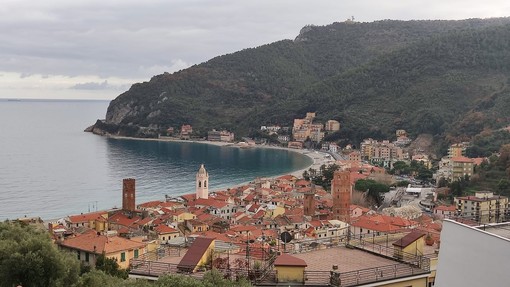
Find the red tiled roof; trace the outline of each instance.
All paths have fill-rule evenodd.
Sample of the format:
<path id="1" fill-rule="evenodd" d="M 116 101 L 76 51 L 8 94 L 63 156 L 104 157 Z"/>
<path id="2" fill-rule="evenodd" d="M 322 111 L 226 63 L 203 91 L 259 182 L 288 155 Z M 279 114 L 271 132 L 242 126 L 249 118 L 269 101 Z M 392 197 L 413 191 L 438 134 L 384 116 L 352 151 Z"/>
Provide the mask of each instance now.
<path id="1" fill-rule="evenodd" d="M 426 234 L 420 231 L 414 231 L 406 235 L 400 239 L 393 243 L 393 245 L 399 247 L 404 248 L 408 246 L 412 243 L 414 242 L 425 235 Z"/>
<path id="2" fill-rule="evenodd" d="M 77 215 L 73 215 L 69 216 L 69 222 L 74 223 L 79 223 L 86 222 L 97 219 L 99 217 L 103 217 L 101 216 L 107 214 L 107 212 L 103 211 L 98 211 L 100 212 L 95 212 Z"/>
<path id="3" fill-rule="evenodd" d="M 305 267 L 307 266 L 306 262 L 302 259 L 295 257 L 285 253 L 281 254 L 281 256 L 280 254 L 274 262 L 274 266 L 288 266 Z"/>
<path id="4" fill-rule="evenodd" d="M 108 218 L 108 222 L 113 223 L 124 226 L 128 227 L 133 225 L 133 224 L 141 219 L 140 217 L 136 217 L 130 218 L 122 213 L 117 213 Z"/>
<path id="5" fill-rule="evenodd" d="M 190 194 L 186 194 L 181 196 L 181 198 L 182 198 L 186 201 L 188 202 L 192 201 L 196 198 L 196 194 L 194 193 Z"/>
<path id="6" fill-rule="evenodd" d="M 154 228 L 154 229 L 158 234 L 162 234 L 175 233 L 179 231 L 175 229 L 166 225 L 159 225 Z"/>
<path id="7" fill-rule="evenodd" d="M 394 232 L 400 230 L 400 228 L 396 226 L 383 222 L 374 221 L 369 219 L 369 218 L 362 216 L 357 218 L 360 218 L 351 224 L 351 225 L 357 227 L 370 230 L 382 232 Z"/>
<path id="8" fill-rule="evenodd" d="M 108 254 L 121 251 L 141 248 L 145 247 L 145 243 L 136 242 L 131 240 L 116 236 L 97 235 L 96 231 L 92 231 L 73 238 L 69 238 L 60 243 L 62 246 L 74 249 L 85 251 L 91 253 L 100 254 L 104 252 Z"/>
<path id="9" fill-rule="evenodd" d="M 197 237 L 184 256 L 179 263 L 177 267 L 179 269 L 193 270 L 196 267 L 200 260 L 207 251 L 212 243 L 214 242 L 215 238 L 201 237 Z"/>
<path id="10" fill-rule="evenodd" d="M 306 180 L 302 179 L 301 179 L 297 181 L 296 181 L 295 185 L 298 186 L 300 186 L 305 187 L 310 185 L 310 182 Z"/>
<path id="11" fill-rule="evenodd" d="M 296 179 L 296 177 L 292 175 L 285 175 L 275 178 L 278 180 L 283 180 L 292 181 Z"/>
<path id="12" fill-rule="evenodd" d="M 454 162 L 472 163 L 475 161 L 473 159 L 462 156 L 458 156 L 460 157 L 452 157 L 451 161 L 452 160 Z"/>
<path id="13" fill-rule="evenodd" d="M 159 207 L 162 202 L 162 201 L 157 200 L 155 201 L 151 201 L 143 203 L 138 205 L 138 208 L 152 208 Z"/>

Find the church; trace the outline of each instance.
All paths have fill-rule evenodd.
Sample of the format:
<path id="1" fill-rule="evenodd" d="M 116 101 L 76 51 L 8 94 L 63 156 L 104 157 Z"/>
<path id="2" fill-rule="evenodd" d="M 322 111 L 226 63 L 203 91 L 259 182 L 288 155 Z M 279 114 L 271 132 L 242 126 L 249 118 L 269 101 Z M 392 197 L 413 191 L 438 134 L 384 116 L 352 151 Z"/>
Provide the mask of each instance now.
<path id="1" fill-rule="evenodd" d="M 208 184 L 209 176 L 203 164 L 202 163 L 196 175 L 196 191 L 195 196 L 196 194 L 196 199 L 202 198 L 204 199 L 208 199 Z"/>

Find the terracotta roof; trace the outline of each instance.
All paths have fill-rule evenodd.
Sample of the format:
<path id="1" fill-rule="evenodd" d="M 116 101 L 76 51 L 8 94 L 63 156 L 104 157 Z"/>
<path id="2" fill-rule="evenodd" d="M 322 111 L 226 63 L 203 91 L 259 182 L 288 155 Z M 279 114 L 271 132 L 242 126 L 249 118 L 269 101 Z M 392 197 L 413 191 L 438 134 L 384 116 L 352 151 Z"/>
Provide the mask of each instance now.
<path id="1" fill-rule="evenodd" d="M 69 216 L 69 222 L 74 223 L 88 222 L 88 221 L 97 219 L 99 217 L 103 217 L 101 216 L 108 213 L 104 211 L 98 211 L 100 212 L 95 212 L 77 215 L 75 215 Z"/>
<path id="2" fill-rule="evenodd" d="M 292 175 L 285 175 L 275 178 L 278 180 L 283 180 L 292 181 L 296 179 L 296 177 Z"/>
<path id="3" fill-rule="evenodd" d="M 117 213 L 108 218 L 108 222 L 113 223 L 124 226 L 128 227 L 133 225 L 133 224 L 141 219 L 141 218 L 136 216 L 132 218 L 130 218 L 124 214 L 122 213 Z"/>
<path id="4" fill-rule="evenodd" d="M 162 234 L 175 233 L 179 231 L 175 229 L 166 225 L 159 225 L 154 228 L 154 229 L 158 234 Z"/>
<path id="5" fill-rule="evenodd" d="M 196 194 L 194 193 L 190 194 L 186 194 L 181 196 L 181 198 L 188 202 L 189 202 L 195 199 L 196 198 Z"/>
<path id="6" fill-rule="evenodd" d="M 138 208 L 152 208 L 159 207 L 162 202 L 162 201 L 157 200 L 155 201 L 151 201 L 143 203 L 138 205 Z"/>
<path id="7" fill-rule="evenodd" d="M 73 238 L 69 238 L 60 243 L 62 246 L 74 249 L 85 251 L 91 253 L 100 254 L 104 252 L 108 254 L 126 250 L 136 249 L 145 247 L 145 243 L 136 242 L 131 240 L 116 236 L 97 235 L 96 231 L 92 231 Z"/>
<path id="8" fill-rule="evenodd" d="M 189 248 L 184 256 L 179 263 L 177 267 L 179 269 L 193 270 L 197 265 L 202 257 L 207 251 L 212 243 L 214 242 L 215 238 L 201 237 L 197 237 Z"/>
<path id="9" fill-rule="evenodd" d="M 380 222 L 371 220 L 368 218 L 361 216 L 358 220 L 352 223 L 351 225 L 356 227 L 382 232 L 394 232 L 400 230 L 398 227 L 384 222 Z"/>
<path id="10" fill-rule="evenodd" d="M 414 231 L 406 235 L 400 239 L 393 243 L 393 245 L 399 247 L 404 248 L 408 246 L 422 237 L 425 236 L 425 233 L 418 231 Z"/>
<path id="11" fill-rule="evenodd" d="M 307 266 L 306 262 L 302 259 L 295 257 L 285 253 L 284 253 L 277 257 L 277 258 L 274 263 L 275 266 L 288 266 L 305 267 Z"/>
<path id="12" fill-rule="evenodd" d="M 460 157 L 453 157 L 450 159 L 454 162 L 473 163 L 474 161 L 473 159 L 462 156 L 458 156 Z"/>

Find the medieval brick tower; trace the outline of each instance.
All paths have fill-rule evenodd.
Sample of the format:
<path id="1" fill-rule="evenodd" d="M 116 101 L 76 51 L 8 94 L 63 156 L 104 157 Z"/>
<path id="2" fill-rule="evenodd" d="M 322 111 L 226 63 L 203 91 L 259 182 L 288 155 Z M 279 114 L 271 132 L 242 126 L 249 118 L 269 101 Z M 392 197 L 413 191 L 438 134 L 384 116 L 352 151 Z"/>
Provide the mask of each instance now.
<path id="1" fill-rule="evenodd" d="M 333 199 L 333 219 L 334 219 L 349 223 L 350 221 L 350 205 L 352 192 L 352 188 L 350 180 L 350 170 L 344 170 L 342 171 L 335 171 L 331 187 L 331 192 Z"/>
<path id="2" fill-rule="evenodd" d="M 128 179 L 123 179 L 122 201 L 122 209 L 125 211 L 135 211 L 135 179 L 131 178 L 126 178 Z"/>
<path id="3" fill-rule="evenodd" d="M 311 190 L 304 193 L 304 215 L 307 216 L 314 216 L 315 214 L 315 190 L 315 186 L 312 182 L 311 189 Z"/>
<path id="4" fill-rule="evenodd" d="M 201 198 L 208 199 L 208 185 L 209 177 L 207 172 L 203 164 L 202 163 L 196 175 L 196 199 Z"/>

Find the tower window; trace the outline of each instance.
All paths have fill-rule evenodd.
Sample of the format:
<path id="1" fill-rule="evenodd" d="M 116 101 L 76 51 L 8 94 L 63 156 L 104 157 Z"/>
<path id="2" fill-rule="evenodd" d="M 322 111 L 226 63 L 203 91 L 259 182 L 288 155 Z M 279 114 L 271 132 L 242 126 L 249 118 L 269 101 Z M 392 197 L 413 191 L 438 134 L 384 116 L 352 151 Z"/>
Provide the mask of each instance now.
<path id="1" fill-rule="evenodd" d="M 207 187 L 207 181 L 204 181 L 204 187 Z"/>
<path id="2" fill-rule="evenodd" d="M 201 185 L 201 181 L 198 182 L 198 186 L 200 189 Z"/>

